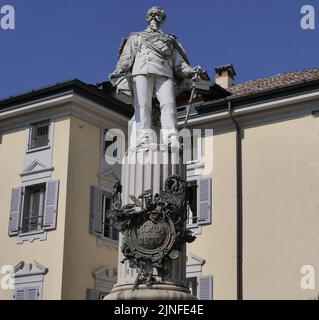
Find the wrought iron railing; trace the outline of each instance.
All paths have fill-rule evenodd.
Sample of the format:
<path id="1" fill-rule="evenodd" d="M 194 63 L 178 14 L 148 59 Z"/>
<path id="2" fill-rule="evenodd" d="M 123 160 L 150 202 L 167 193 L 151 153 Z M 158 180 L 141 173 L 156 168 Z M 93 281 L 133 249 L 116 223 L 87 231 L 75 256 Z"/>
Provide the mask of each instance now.
<path id="1" fill-rule="evenodd" d="M 42 228 L 43 224 L 43 217 L 41 214 L 40 216 L 36 216 L 26 217 L 23 219 L 22 229 L 21 227 L 23 233 L 25 233 L 37 230 Z"/>

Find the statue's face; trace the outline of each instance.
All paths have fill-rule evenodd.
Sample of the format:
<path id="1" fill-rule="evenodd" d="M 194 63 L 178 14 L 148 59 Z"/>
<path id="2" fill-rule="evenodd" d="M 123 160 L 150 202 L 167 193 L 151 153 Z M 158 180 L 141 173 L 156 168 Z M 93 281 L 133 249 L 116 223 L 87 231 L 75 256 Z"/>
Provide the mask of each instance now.
<path id="1" fill-rule="evenodd" d="M 152 12 L 148 17 L 148 23 L 150 28 L 155 31 L 160 29 L 163 23 L 163 17 L 161 13 L 159 12 Z"/>

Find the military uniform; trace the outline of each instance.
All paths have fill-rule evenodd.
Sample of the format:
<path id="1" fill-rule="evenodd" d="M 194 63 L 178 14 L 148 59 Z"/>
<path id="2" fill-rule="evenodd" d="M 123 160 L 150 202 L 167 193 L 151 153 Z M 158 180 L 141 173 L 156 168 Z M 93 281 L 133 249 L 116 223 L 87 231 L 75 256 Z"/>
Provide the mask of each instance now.
<path id="1" fill-rule="evenodd" d="M 192 69 L 189 65 L 187 57 L 181 46 L 177 41 L 175 37 L 161 32 L 155 32 L 148 28 L 145 32 L 133 33 L 124 42 L 120 51 L 119 59 L 116 70 L 120 71 L 120 77 L 115 80 L 111 78 L 112 83 L 118 86 L 118 90 L 128 90 L 132 89 L 134 94 L 134 101 L 136 130 L 141 138 L 146 135 L 146 131 L 152 128 L 152 99 L 155 95 L 159 102 L 161 111 L 161 120 L 164 142 L 167 142 L 168 136 L 177 135 L 177 128 L 175 82 L 176 78 L 184 78 L 189 76 Z"/>

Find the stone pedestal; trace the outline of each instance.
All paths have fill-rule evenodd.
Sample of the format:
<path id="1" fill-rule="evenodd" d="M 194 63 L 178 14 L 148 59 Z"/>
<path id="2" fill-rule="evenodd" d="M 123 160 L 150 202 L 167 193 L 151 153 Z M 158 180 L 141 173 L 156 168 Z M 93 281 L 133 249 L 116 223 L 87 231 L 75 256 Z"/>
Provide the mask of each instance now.
<path id="1" fill-rule="evenodd" d="M 152 145 L 129 150 L 125 158 L 125 162 L 122 167 L 122 206 L 131 203 L 130 195 L 137 198 L 144 192 L 148 190 L 152 190 L 153 195 L 158 194 L 164 188 L 164 184 L 167 178 L 173 175 L 186 179 L 186 168 L 179 153 L 179 150 L 175 151 L 168 150 L 166 146 Z M 123 254 L 121 250 L 124 236 L 120 234 L 119 247 L 118 281 L 111 293 L 104 299 L 109 300 L 142 300 L 146 299 L 151 300 L 191 300 L 195 299 L 191 294 L 186 282 L 186 244 L 180 250 L 178 259 L 167 261 L 166 267 L 170 272 L 161 279 L 158 275 L 155 267 L 153 273 L 157 281 L 149 287 L 144 284 L 139 284 L 137 288 L 133 290 L 136 279 L 138 275 L 138 271 L 129 267 L 129 261 L 122 262 L 124 258 Z"/>

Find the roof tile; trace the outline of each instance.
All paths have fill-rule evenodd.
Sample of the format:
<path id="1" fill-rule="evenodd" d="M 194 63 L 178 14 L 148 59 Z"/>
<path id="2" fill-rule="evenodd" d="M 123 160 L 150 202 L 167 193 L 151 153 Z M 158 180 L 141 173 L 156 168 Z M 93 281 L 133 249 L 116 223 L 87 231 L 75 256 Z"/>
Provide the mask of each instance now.
<path id="1" fill-rule="evenodd" d="M 314 68 L 308 70 L 282 73 L 277 75 L 250 81 L 244 82 L 233 86 L 226 89 L 234 96 L 246 94 L 255 93 L 260 91 L 282 87 L 300 82 L 311 79 L 318 78 L 319 76 L 319 68 Z"/>

